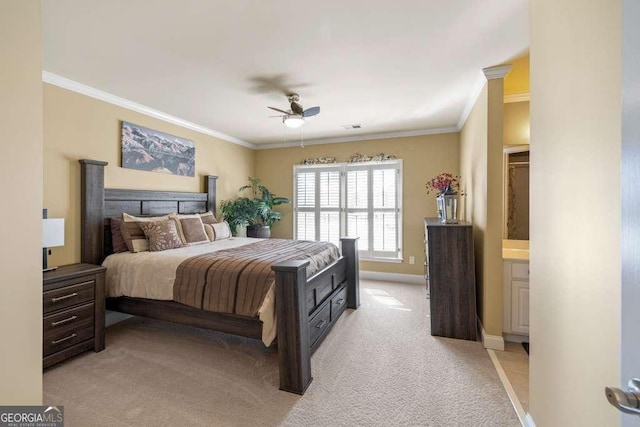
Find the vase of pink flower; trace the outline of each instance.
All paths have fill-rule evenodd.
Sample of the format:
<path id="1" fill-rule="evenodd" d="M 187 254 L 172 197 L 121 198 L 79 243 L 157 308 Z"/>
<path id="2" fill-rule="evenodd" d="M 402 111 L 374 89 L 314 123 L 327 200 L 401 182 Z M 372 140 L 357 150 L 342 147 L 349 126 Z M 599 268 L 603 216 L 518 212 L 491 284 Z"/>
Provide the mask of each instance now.
<path id="1" fill-rule="evenodd" d="M 457 223 L 457 208 L 459 195 L 460 177 L 449 173 L 442 173 L 429 180 L 425 185 L 428 194 L 435 191 L 437 194 L 436 200 L 438 209 L 438 217 L 440 222 L 449 224 L 453 223 Z"/>

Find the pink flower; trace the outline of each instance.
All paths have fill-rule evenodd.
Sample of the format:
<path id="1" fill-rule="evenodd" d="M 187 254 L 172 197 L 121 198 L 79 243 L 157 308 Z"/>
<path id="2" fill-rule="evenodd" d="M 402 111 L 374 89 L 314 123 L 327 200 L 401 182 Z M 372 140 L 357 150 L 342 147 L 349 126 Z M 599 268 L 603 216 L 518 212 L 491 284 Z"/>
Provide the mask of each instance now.
<path id="1" fill-rule="evenodd" d="M 434 192 L 440 193 L 446 190 L 449 185 L 455 191 L 459 193 L 460 191 L 460 176 L 455 176 L 450 173 L 442 173 L 437 175 L 427 182 L 425 186 L 427 190 L 427 194 Z"/>

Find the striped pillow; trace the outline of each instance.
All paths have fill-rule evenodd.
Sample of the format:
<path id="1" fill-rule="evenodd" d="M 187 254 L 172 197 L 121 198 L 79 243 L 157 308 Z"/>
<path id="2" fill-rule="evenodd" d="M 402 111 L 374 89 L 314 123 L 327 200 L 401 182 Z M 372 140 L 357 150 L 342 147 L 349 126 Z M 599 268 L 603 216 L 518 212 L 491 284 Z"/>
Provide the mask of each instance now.
<path id="1" fill-rule="evenodd" d="M 147 251 L 149 250 L 148 241 L 139 223 L 145 222 L 162 221 L 170 219 L 168 214 L 160 217 L 138 217 L 124 213 L 122 214 L 121 234 L 129 251 L 134 253 Z"/>
<path id="2" fill-rule="evenodd" d="M 214 215 L 212 211 L 207 211 L 209 212 L 198 214 L 202 220 L 203 224 L 214 224 L 218 222 Z"/>

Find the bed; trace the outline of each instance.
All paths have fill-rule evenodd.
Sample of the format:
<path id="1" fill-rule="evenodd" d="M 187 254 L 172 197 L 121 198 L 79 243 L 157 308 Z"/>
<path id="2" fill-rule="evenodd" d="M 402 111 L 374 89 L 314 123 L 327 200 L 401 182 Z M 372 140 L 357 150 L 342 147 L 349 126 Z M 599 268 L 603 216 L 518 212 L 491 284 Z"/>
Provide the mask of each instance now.
<path id="1" fill-rule="evenodd" d="M 359 282 L 357 238 L 341 238 L 341 252 L 335 260 L 308 277 L 309 260 L 288 260 L 269 265 L 275 275 L 273 290 L 276 343 L 278 355 L 280 390 L 303 395 L 312 380 L 310 358 L 346 309 L 357 309 L 359 305 Z M 170 213 L 189 214 L 211 211 L 215 213 L 217 176 L 205 176 L 205 191 L 201 193 L 109 189 L 104 187 L 104 173 L 106 162 L 83 159 L 81 163 L 81 261 L 99 265 L 112 253 L 110 219 L 125 213 L 140 216 L 157 216 Z M 106 305 L 109 310 L 199 327 L 261 340 L 266 343 L 261 317 L 209 311 L 192 307 L 175 301 L 123 296 L 107 297 Z"/>

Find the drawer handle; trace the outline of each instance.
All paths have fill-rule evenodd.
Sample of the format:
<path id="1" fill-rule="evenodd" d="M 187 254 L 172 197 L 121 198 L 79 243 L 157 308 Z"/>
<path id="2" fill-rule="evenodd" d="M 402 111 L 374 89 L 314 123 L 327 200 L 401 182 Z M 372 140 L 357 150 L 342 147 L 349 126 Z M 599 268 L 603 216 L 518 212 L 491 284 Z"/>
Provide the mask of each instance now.
<path id="1" fill-rule="evenodd" d="M 316 325 L 316 328 L 320 329 L 321 328 L 328 322 L 324 319 Z"/>
<path id="2" fill-rule="evenodd" d="M 53 345 L 56 345 L 68 340 L 75 338 L 78 335 L 74 333 L 64 338 L 58 339 L 60 340 L 55 340 L 51 341 L 52 346 Z"/>
<path id="3" fill-rule="evenodd" d="M 55 297 L 51 298 L 51 302 L 54 303 L 71 298 L 78 296 L 78 294 L 79 293 L 75 292 L 74 293 L 59 297 Z"/>
<path id="4" fill-rule="evenodd" d="M 76 320 L 78 317 L 74 315 L 74 316 L 59 321 L 51 322 L 50 326 L 54 327 Z"/>
<path id="5" fill-rule="evenodd" d="M 342 305 L 344 301 L 344 298 L 342 298 L 338 299 L 335 303 L 337 305 Z"/>

